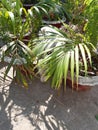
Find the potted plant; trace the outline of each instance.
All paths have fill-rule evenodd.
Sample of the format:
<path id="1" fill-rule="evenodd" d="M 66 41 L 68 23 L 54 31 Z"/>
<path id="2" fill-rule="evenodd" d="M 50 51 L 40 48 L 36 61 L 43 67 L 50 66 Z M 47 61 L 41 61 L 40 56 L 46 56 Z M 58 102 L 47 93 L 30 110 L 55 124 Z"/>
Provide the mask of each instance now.
<path id="1" fill-rule="evenodd" d="M 73 85 L 77 84 L 77 90 L 79 89 L 78 86 L 78 80 L 79 74 L 81 67 L 83 67 L 86 74 L 87 74 L 87 62 L 86 55 L 88 58 L 90 63 L 91 61 L 91 56 L 90 51 L 88 46 L 94 47 L 93 46 L 91 43 L 83 40 L 85 39 L 82 34 L 76 33 L 67 25 L 65 25 L 68 30 L 70 33 L 62 31 L 57 29 L 53 31 L 53 28 L 51 32 L 51 28 L 48 28 L 48 31 L 46 31 L 46 35 L 43 35 L 39 38 L 43 39 L 47 39 L 45 40 L 43 40 L 39 45 L 37 40 L 36 45 L 34 49 L 35 54 L 37 54 L 37 56 L 42 57 L 44 56 L 45 57 L 41 59 L 38 65 L 39 66 L 44 70 L 43 72 L 43 76 L 45 76 L 45 80 L 46 80 L 52 77 L 52 86 L 58 89 L 59 89 L 63 80 L 64 80 L 64 85 L 66 89 L 66 80 L 69 79 L 68 74 L 70 70 L 72 85 L 73 90 L 75 86 Z M 82 61 L 82 66 L 80 63 L 80 58 Z M 74 80 L 74 76 L 76 76 L 76 81 Z"/>
<path id="2" fill-rule="evenodd" d="M 98 84 L 97 81 L 98 79 L 97 75 L 98 76 L 97 74 L 98 70 L 97 66 L 98 64 L 97 62 L 98 56 L 97 50 L 98 46 L 97 47 L 98 39 L 98 34 L 97 36 L 98 30 L 98 24 L 96 24 L 96 22 L 98 18 L 97 11 L 98 13 L 98 2 L 97 0 L 93 1 L 94 0 L 88 1 L 86 1 L 78 0 L 78 3 L 68 0 L 68 4 L 65 4 L 65 7 L 69 15 L 70 21 L 70 23 L 73 23 L 76 27 L 78 24 L 78 27 L 80 31 L 84 36 L 85 34 L 86 39 L 90 42 L 95 46 L 96 50 L 91 52 L 92 54 L 92 67 L 88 66 L 88 77 L 85 77 L 85 80 L 83 76 L 84 76 L 84 72 L 85 71 L 81 70 L 81 83 L 83 84 L 94 85 Z"/>
<path id="3" fill-rule="evenodd" d="M 60 28 L 62 24 L 62 22 L 65 22 L 66 21 L 65 10 L 63 8 L 62 4 L 54 1 L 49 2 L 51 1 L 48 2 L 50 3 L 46 2 L 46 3 L 50 4 L 50 8 L 46 9 L 48 10 L 48 15 L 44 15 L 43 18 L 43 23 L 46 25 L 52 25 L 57 27 Z"/>
<path id="4" fill-rule="evenodd" d="M 32 38 L 33 40 L 36 36 L 37 38 L 37 30 L 38 32 L 40 25 L 41 27 L 41 19 L 38 19 L 36 18 L 38 17 L 40 12 L 41 7 L 40 5 L 40 9 L 36 7 L 38 12 L 33 8 L 29 9 L 29 11 L 28 11 L 24 8 L 23 7 L 20 1 L 21 0 L 18 0 L 14 3 L 13 4 L 10 0 L 9 3 L 10 6 L 7 9 L 7 5 L 6 2 L 7 2 L 6 0 L 4 4 L 2 1 L 2 8 L 0 8 L 0 33 L 6 35 L 7 39 L 4 44 L 0 49 L 0 55 L 1 61 L 7 62 L 8 64 L 8 66 L 5 73 L 4 79 L 5 79 L 11 67 L 13 67 L 13 73 L 15 77 L 17 80 L 18 81 L 22 82 L 25 87 L 29 86 L 28 85 L 26 80 L 31 79 L 34 73 L 33 66 L 34 68 L 33 60 L 34 62 L 35 58 L 29 46 L 32 42 Z M 41 18 L 41 16 L 39 17 Z"/>
<path id="5" fill-rule="evenodd" d="M 13 67 L 13 77 L 17 77 L 17 81 L 18 80 L 23 83 L 24 86 L 27 87 L 27 81 L 26 83 L 27 78 L 25 77 L 26 73 L 24 74 L 22 72 L 23 67 L 25 71 L 26 72 L 27 72 L 30 68 L 30 64 L 28 64 L 32 61 L 30 61 L 30 57 L 32 57 L 31 52 L 28 46 L 24 43 L 25 36 L 30 30 L 30 28 L 31 24 L 29 27 L 30 22 L 27 15 L 26 10 L 25 11 L 19 3 L 21 1 L 17 1 L 14 6 L 14 11 L 13 9 L 7 8 L 4 7 L 4 3 L 2 3 L 2 9 L 0 11 L 1 15 L 0 16 L 0 22 L 1 32 L 2 30 L 4 35 L 5 34 L 8 40 L 6 42 L 5 40 L 5 45 L 4 45 L 0 48 L 1 54 L 1 61 L 7 62 L 8 64 L 8 66 L 6 70 L 4 75 L 4 79 L 5 79 L 11 67 Z M 24 11 L 26 16 L 26 20 L 24 23 L 23 21 L 20 10 Z M 16 8 L 18 4 L 18 11 Z M 20 75 L 17 74 L 20 73 Z M 28 74 L 31 75 L 31 73 Z M 11 2 L 10 4 L 12 4 Z M 17 10 L 17 12 L 15 11 Z"/>
<path id="6" fill-rule="evenodd" d="M 81 72 L 85 71 L 84 72 L 83 81 L 85 75 L 86 77 L 85 79 L 89 78 L 89 73 L 92 68 L 94 65 L 91 67 L 91 63 L 93 63 L 93 61 L 93 54 L 95 49 L 98 42 L 98 38 L 96 34 L 96 33 L 92 35 L 93 36 L 95 37 L 96 41 L 91 40 L 91 33 L 88 33 L 91 29 L 92 26 L 89 26 L 90 22 L 90 19 L 94 23 L 96 22 L 96 19 L 98 15 L 95 14 L 96 10 L 98 10 L 98 6 L 96 6 L 95 1 L 91 1 L 88 3 L 89 2 L 80 5 L 82 5 L 82 9 L 81 11 L 79 6 L 77 6 L 79 10 L 76 10 L 75 15 L 80 11 L 79 15 L 81 15 L 75 19 L 74 15 L 68 25 L 63 23 L 64 26 L 63 29 L 55 29 L 48 27 L 44 28 L 42 32 L 43 33 L 39 39 L 40 43 L 38 45 L 37 41 L 39 40 L 35 41 L 35 43 L 36 45 L 34 49 L 35 53 L 41 60 L 39 61 L 38 68 L 41 67 L 43 71 L 42 70 L 42 74 L 45 80 L 47 80 L 50 78 L 52 78 L 52 87 L 59 89 L 63 81 L 64 81 L 64 87 L 66 90 L 66 82 L 70 85 L 71 85 L 73 89 L 80 90 L 87 90 L 89 86 L 84 83 L 84 85 L 80 83 L 79 82 L 81 78 Z M 98 31 L 97 24 L 91 24 L 96 31 L 95 32 L 97 32 Z M 92 16 L 89 15 L 89 12 L 87 15 L 88 9 L 90 12 L 91 10 L 92 14 Z M 94 5 L 97 7 L 95 8 L 94 9 L 92 13 L 91 9 L 92 7 L 92 10 Z M 95 78 L 90 78 L 89 82 L 90 81 L 92 81 Z M 81 23 L 84 22 L 84 18 L 85 19 L 85 23 Z M 92 19 L 93 17 L 93 21 Z M 88 78 L 87 76 L 88 74 Z"/>

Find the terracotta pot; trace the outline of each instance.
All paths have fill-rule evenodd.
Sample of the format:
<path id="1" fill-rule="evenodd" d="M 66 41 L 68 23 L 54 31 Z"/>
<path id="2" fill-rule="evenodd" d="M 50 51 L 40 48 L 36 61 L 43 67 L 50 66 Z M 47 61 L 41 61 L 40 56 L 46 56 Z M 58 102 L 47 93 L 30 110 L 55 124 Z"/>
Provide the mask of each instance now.
<path id="1" fill-rule="evenodd" d="M 83 91 L 89 90 L 93 87 L 92 86 L 98 85 L 98 76 L 79 76 L 78 83 L 78 87 L 76 81 L 76 76 L 74 79 L 74 83 L 73 88 L 74 90 Z M 67 79 L 67 85 L 72 88 L 72 81 L 70 75 L 70 74 L 69 72 Z"/>
<path id="2" fill-rule="evenodd" d="M 91 88 L 91 86 L 87 85 L 85 85 L 78 83 L 78 86 L 76 82 L 74 82 L 73 89 L 73 90 L 82 91 L 90 90 Z M 72 88 L 72 82 L 71 78 L 67 78 L 67 82 L 66 82 L 68 86 Z"/>

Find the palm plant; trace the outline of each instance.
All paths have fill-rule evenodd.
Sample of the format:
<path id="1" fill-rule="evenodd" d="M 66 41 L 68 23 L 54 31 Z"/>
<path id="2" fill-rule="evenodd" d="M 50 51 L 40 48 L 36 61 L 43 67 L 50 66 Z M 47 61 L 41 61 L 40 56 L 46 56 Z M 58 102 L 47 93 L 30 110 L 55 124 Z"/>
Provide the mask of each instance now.
<path id="1" fill-rule="evenodd" d="M 24 8 L 23 7 L 20 1 L 21 0 L 17 0 L 16 2 L 2 0 L 1 2 L 0 15 L 0 33 L 2 36 L 6 34 L 7 40 L 2 48 L 0 48 L 0 55 L 1 61 L 5 61 L 8 62 L 8 66 L 4 75 L 4 79 L 6 79 L 6 77 L 11 67 L 15 68 L 14 69 L 13 72 L 13 76 L 17 77 L 17 81 L 21 81 L 26 88 L 27 86 L 27 79 L 32 79 L 33 73 L 33 64 L 34 58 L 31 50 L 29 47 L 30 42 L 31 44 L 31 39 L 34 39 L 37 35 L 37 31 L 38 31 L 40 26 L 42 25 L 40 20 L 42 19 L 38 19 L 39 15 L 41 12 L 42 11 L 46 13 L 46 10 L 41 5 L 33 6 L 31 9 L 27 10 Z M 27 43 L 25 43 L 26 41 L 24 40 L 28 40 Z M 29 36 L 28 38 L 28 34 L 30 34 Z M 8 4 L 8 8 L 7 6 Z M 41 18 L 41 16 L 39 17 Z"/>
<path id="2" fill-rule="evenodd" d="M 51 5 L 51 8 L 48 8 L 48 15 L 45 17 L 47 18 L 46 21 L 47 19 L 51 21 L 55 21 L 65 18 L 65 10 L 63 8 L 62 4 L 61 4 L 57 2 L 53 1 L 49 2 L 51 1 L 48 2 L 50 3 L 46 2 L 47 3 Z"/>
<path id="3" fill-rule="evenodd" d="M 21 0 L 17 0 L 17 1 L 12 3 L 12 1 L 9 1 L 9 5 L 8 3 L 7 5 L 8 1 L 7 3 L 5 0 L 2 0 L 2 8 L 0 10 L 0 26 L 1 30 L 0 34 L 3 30 L 3 34 L 8 34 L 8 33 L 13 35 L 13 37 L 15 37 L 21 40 L 22 38 L 23 40 L 24 35 L 28 33 L 28 32 L 32 32 L 30 33 L 34 35 L 39 31 L 39 29 L 42 25 L 41 20 L 42 22 L 42 15 L 40 14 L 44 13 L 48 13 L 47 12 L 45 8 L 47 5 L 43 3 L 40 3 L 32 7 L 30 8 L 32 9 L 27 10 L 24 8 L 23 7 L 20 1 Z M 10 37 L 9 35 L 8 37 Z"/>
<path id="4" fill-rule="evenodd" d="M 91 55 L 89 47 L 93 47 L 94 48 L 92 44 L 86 40 L 84 36 L 78 32 L 78 33 L 73 30 L 69 25 L 65 24 L 64 25 L 65 29 L 67 29 L 67 32 L 65 31 L 60 30 L 51 28 L 52 27 L 48 27 L 48 29 L 45 34 L 44 34 L 39 37 L 39 41 L 38 39 L 34 41 L 35 43 L 35 47 L 33 51 L 34 51 L 36 56 L 40 59 L 38 64 L 38 68 L 40 67 L 43 71 L 43 75 L 45 78 L 45 80 L 49 80 L 47 79 L 52 78 L 52 87 L 59 89 L 63 80 L 64 80 L 64 83 L 66 89 L 66 79 L 68 78 L 69 70 L 70 72 L 70 73 L 72 81 L 72 89 L 74 86 L 74 81 L 75 81 L 74 77 L 76 77 L 77 87 L 78 90 L 78 83 L 79 73 L 81 68 L 84 68 L 85 74 L 86 76 L 87 72 L 88 66 L 87 67 L 88 61 L 91 65 Z"/>

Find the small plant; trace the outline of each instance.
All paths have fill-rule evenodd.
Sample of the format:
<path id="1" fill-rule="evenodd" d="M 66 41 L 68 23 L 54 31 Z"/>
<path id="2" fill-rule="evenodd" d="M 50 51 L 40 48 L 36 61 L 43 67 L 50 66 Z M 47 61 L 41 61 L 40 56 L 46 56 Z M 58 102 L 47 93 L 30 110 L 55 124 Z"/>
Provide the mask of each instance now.
<path id="1" fill-rule="evenodd" d="M 45 20 L 56 21 L 64 18 L 65 16 L 65 10 L 64 10 L 62 5 L 59 1 L 55 1 L 51 0 L 50 1 L 44 0 L 42 0 L 43 2 L 51 6 L 48 8 L 47 7 L 48 13 L 48 15 L 45 15 L 44 18 Z"/>
<path id="2" fill-rule="evenodd" d="M 49 13 L 48 19 L 52 21 L 56 21 L 60 19 L 63 19 L 65 17 L 64 12 L 64 11 L 61 5 L 57 4 L 53 4 L 53 7 L 50 9 L 49 10 L 48 14 Z"/>
<path id="3" fill-rule="evenodd" d="M 87 68 L 88 60 L 86 59 L 89 59 L 90 64 L 91 62 L 91 55 L 90 51 L 89 46 L 93 47 L 93 45 L 91 43 L 87 42 L 85 38 L 82 34 L 78 33 L 77 33 L 72 29 L 71 29 L 69 25 L 65 24 L 64 25 L 64 26 L 67 30 L 67 32 L 62 31 L 57 29 L 55 31 L 53 28 L 49 28 L 48 26 L 48 31 L 47 29 L 46 34 L 40 37 L 39 40 L 35 41 L 36 45 L 34 49 L 35 55 L 36 53 L 38 58 L 43 57 L 40 61 L 38 65 L 39 66 L 44 70 L 43 73 L 43 77 L 44 75 L 46 79 L 44 80 L 47 80 L 52 77 L 52 87 L 59 89 L 63 80 L 64 80 L 64 85 L 66 89 L 66 80 L 69 72 L 70 72 L 72 81 L 72 89 L 74 86 L 74 76 L 76 76 L 77 88 L 78 91 L 78 81 L 79 73 L 81 68 L 81 64 L 80 59 L 82 60 L 82 66 L 85 71 L 85 76 L 87 73 L 88 66 Z"/>
<path id="4" fill-rule="evenodd" d="M 33 62 L 35 59 L 31 50 L 29 47 L 29 45 L 33 42 L 31 42 L 36 36 L 37 38 L 37 33 L 41 25 L 41 19 L 40 12 L 42 11 L 44 12 L 45 10 L 41 4 L 36 6 L 31 7 L 31 9 L 27 10 L 24 8 L 20 1 L 21 0 L 17 0 L 16 2 L 2 0 L 1 3 L 2 8 L 0 8 L 0 34 L 3 35 L 1 36 L 6 35 L 7 39 L 7 42 L 5 39 L 4 47 L 3 45 L 0 49 L 0 55 L 1 61 L 3 61 L 8 62 L 8 66 L 5 72 L 4 79 L 6 79 L 6 77 L 11 67 L 15 68 L 14 69 L 13 72 L 13 76 L 15 76 L 17 80 L 18 81 L 22 82 L 25 87 L 27 87 L 27 80 L 32 78 L 34 74 L 34 68 Z M 8 3 L 8 8 L 7 5 L 7 1 Z"/>

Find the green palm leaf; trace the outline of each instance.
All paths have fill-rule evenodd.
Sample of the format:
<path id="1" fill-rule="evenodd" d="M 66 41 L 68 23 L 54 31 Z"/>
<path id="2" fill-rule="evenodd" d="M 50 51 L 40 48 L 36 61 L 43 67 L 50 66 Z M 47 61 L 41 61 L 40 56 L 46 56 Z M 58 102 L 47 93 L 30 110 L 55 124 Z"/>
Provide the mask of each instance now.
<path id="1" fill-rule="evenodd" d="M 11 19 L 12 23 L 13 31 L 15 35 L 15 21 L 14 14 L 12 12 L 8 11 L 6 13 L 8 14 Z"/>
<path id="2" fill-rule="evenodd" d="M 54 28 L 51 29 L 53 30 L 46 31 L 46 34 L 40 36 L 39 39 L 34 41 L 34 46 L 35 44 L 34 50 L 34 54 L 40 58 L 42 59 L 40 60 L 42 61 L 38 63 L 38 66 L 44 70 L 43 74 L 46 78 L 47 81 L 50 78 L 52 78 L 52 87 L 59 89 L 64 78 L 64 83 L 65 89 L 66 91 L 66 80 L 69 72 L 70 70 L 70 74 L 72 82 L 72 89 L 74 86 L 74 82 L 76 82 L 77 86 L 77 91 L 78 89 L 78 84 L 79 72 L 81 68 L 80 63 L 80 58 L 83 60 L 85 72 L 87 72 L 87 61 L 86 57 L 88 56 L 91 63 L 91 55 L 90 50 L 88 46 L 92 47 L 92 44 L 90 43 L 83 43 L 82 44 L 81 39 L 84 40 L 85 38 L 80 34 L 75 33 L 68 25 L 67 29 L 68 27 L 69 32 L 71 32 L 70 36 L 66 37 L 67 33 L 65 32 L 62 33 L 62 31 Z M 73 35 L 73 39 L 71 39 L 72 37 Z M 50 26 L 49 28 L 51 28 Z M 49 32 L 49 36 L 48 34 Z M 40 57 L 44 57 L 42 58 Z"/>
<path id="3" fill-rule="evenodd" d="M 15 57 L 13 57 L 11 61 L 6 70 L 4 74 L 4 80 L 5 80 L 8 74 L 8 73 L 13 65 L 14 61 L 15 61 Z"/>
<path id="4" fill-rule="evenodd" d="M 75 58 L 74 55 L 75 57 L 74 50 L 71 50 L 71 60 L 70 65 L 71 73 L 72 85 L 72 89 L 74 86 L 73 87 L 74 83 L 74 74 L 75 76 L 74 72 L 74 68 L 75 64 L 74 66 L 75 62 Z"/>
<path id="5" fill-rule="evenodd" d="M 65 87 L 63 88 L 66 88 L 66 81 L 69 68 L 69 64 L 70 56 L 70 51 L 66 52 L 68 53 L 65 53 L 64 59 L 63 66 L 64 69 L 61 71 L 64 71 L 64 83 Z M 62 78 L 63 78 L 63 77 L 62 76 Z"/>
<path id="6" fill-rule="evenodd" d="M 75 61 L 76 67 L 75 65 L 76 73 L 76 78 L 77 88 L 78 90 L 78 82 L 79 70 L 79 50 L 78 45 L 76 45 L 75 50 Z"/>
<path id="7" fill-rule="evenodd" d="M 87 74 L 87 63 L 86 56 L 84 48 L 82 44 L 79 44 L 79 46 L 81 53 L 84 65 L 85 70 L 85 74 Z"/>

